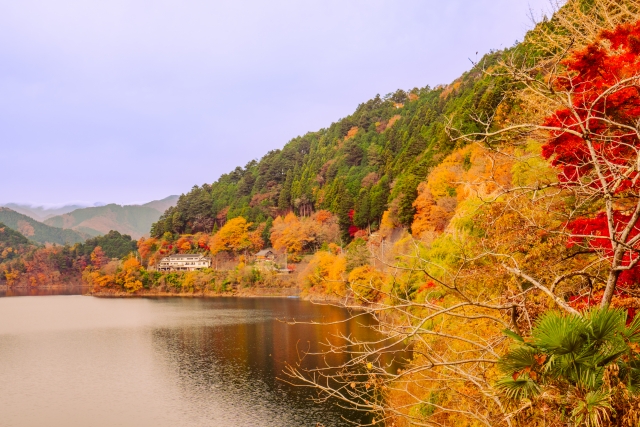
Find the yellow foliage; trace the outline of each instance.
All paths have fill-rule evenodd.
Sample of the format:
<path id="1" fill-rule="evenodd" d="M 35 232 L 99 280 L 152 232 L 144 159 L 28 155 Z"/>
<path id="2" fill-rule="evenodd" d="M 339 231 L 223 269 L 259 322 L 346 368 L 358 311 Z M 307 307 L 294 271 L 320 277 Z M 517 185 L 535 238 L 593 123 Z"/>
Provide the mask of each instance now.
<path id="1" fill-rule="evenodd" d="M 195 288 L 198 272 L 193 271 L 195 272 L 185 272 L 182 277 L 182 279 L 181 286 L 183 291 L 188 292 L 193 292 Z"/>
<path id="2" fill-rule="evenodd" d="M 311 260 L 307 268 L 303 273 L 301 278 L 304 283 L 315 291 L 319 291 L 324 293 L 342 296 L 345 292 L 345 280 L 344 276 L 346 271 L 346 258 L 342 255 L 338 255 L 324 251 L 317 251 Z"/>
<path id="3" fill-rule="evenodd" d="M 99 270 L 93 270 L 90 268 L 86 268 L 82 275 L 84 281 L 88 284 L 93 287 L 94 290 L 98 290 L 100 288 L 107 287 L 115 284 L 115 276 L 108 274 L 106 274 Z"/>
<path id="4" fill-rule="evenodd" d="M 372 266 L 368 265 L 363 265 L 365 266 L 358 267 L 351 271 L 348 277 L 348 281 L 357 299 L 363 302 L 375 302 L 380 298 L 384 283 L 386 279 L 385 275 L 381 272 L 377 270 Z"/>
<path id="5" fill-rule="evenodd" d="M 7 270 L 4 271 L 5 278 L 9 286 L 10 286 L 17 281 L 21 274 L 17 271 L 11 270 L 13 271 Z"/>
<path id="6" fill-rule="evenodd" d="M 514 163 L 511 169 L 512 177 L 512 185 L 516 186 L 533 185 L 537 183 L 554 182 L 557 180 L 557 171 L 552 168 L 548 161 L 541 157 L 541 146 L 539 142 L 535 141 L 529 141 L 524 149 L 519 154 L 523 155 Z"/>
<path id="7" fill-rule="evenodd" d="M 390 236 L 394 229 L 399 226 L 399 221 L 396 216 L 392 211 L 388 210 L 383 213 L 380 225 L 379 232 L 383 238 Z"/>

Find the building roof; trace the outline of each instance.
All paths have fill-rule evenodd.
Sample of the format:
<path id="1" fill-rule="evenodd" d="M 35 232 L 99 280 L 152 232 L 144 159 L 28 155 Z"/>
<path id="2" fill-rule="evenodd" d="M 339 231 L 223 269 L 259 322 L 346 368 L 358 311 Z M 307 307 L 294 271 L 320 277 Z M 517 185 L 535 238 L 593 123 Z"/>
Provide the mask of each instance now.
<path id="1" fill-rule="evenodd" d="M 260 251 L 255 255 L 258 256 L 265 256 L 269 254 L 270 253 L 274 253 L 274 250 L 271 248 L 267 248 Z"/>
<path id="2" fill-rule="evenodd" d="M 180 259 L 198 257 L 205 257 L 201 254 L 174 254 L 167 257 L 165 258 Z"/>

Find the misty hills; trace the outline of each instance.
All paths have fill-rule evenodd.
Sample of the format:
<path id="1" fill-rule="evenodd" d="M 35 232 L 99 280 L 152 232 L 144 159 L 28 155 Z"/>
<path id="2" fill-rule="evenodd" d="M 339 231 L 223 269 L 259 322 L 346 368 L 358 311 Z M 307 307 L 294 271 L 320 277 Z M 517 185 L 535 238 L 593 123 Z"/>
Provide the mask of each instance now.
<path id="1" fill-rule="evenodd" d="M 81 208 L 59 215 L 48 218 L 44 223 L 49 226 L 77 231 L 88 235 L 92 237 L 106 234 L 112 230 L 129 235 L 136 239 L 148 234 L 152 224 L 157 221 L 162 213 L 177 202 L 179 196 L 170 196 L 164 199 L 154 201 L 141 205 L 125 205 L 109 204 L 102 206 Z"/>
<path id="2" fill-rule="evenodd" d="M 5 224 L 8 227 L 20 233 L 31 241 L 43 244 L 49 243 L 63 245 L 83 242 L 91 236 L 85 233 L 74 230 L 66 230 L 41 223 L 28 216 L 5 207 L 0 207 L 0 222 Z"/>
<path id="3" fill-rule="evenodd" d="M 43 222 L 47 219 L 58 215 L 62 215 L 75 210 L 88 207 L 103 206 L 105 203 L 83 204 L 71 204 L 60 206 L 46 207 L 48 206 L 37 206 L 25 204 L 9 203 L 2 205 L 5 207 L 22 214 L 30 217 L 40 222 Z"/>

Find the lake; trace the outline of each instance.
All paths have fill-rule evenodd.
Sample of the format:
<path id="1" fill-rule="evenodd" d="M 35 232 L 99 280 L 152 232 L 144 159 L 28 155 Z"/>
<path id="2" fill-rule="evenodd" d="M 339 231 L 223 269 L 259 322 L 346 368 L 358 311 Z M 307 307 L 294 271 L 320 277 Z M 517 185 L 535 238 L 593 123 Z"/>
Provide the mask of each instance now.
<path id="1" fill-rule="evenodd" d="M 76 295 L 7 296 L 0 299 L 0 427 L 168 426 L 317 426 L 351 426 L 345 419 L 360 422 L 360 414 L 341 409 L 330 403 L 316 404 L 310 399 L 316 395 L 313 390 L 289 385 L 282 381 L 285 362 L 295 363 L 298 359 L 298 349 L 303 350 L 338 332 L 363 336 L 373 333 L 360 325 L 362 318 L 335 326 L 302 324 L 289 326 L 278 319 L 333 321 L 347 318 L 347 310 L 288 298 L 138 298 L 110 299 Z M 306 365 L 320 364 L 319 359 L 305 359 Z M 7 295 L 21 295 L 16 291 Z"/>

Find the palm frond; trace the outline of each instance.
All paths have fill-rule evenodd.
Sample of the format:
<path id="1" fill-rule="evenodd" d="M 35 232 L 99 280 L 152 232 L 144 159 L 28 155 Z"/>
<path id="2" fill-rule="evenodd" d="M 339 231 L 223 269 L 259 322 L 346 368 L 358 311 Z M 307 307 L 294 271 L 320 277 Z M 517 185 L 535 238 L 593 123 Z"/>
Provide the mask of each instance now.
<path id="1" fill-rule="evenodd" d="M 519 372 L 527 368 L 532 369 L 537 365 L 536 357 L 538 352 L 533 348 L 522 346 L 512 350 L 499 361 L 499 366 L 502 371 L 511 375 L 516 372 Z"/>
<path id="2" fill-rule="evenodd" d="M 622 331 L 624 327 L 626 318 L 626 312 L 620 309 L 607 309 L 605 310 L 597 308 L 589 311 L 585 317 L 587 321 L 587 329 L 592 345 L 614 340 L 616 339 L 616 334 Z"/>
<path id="3" fill-rule="evenodd" d="M 634 343 L 640 343 L 640 316 L 636 316 L 633 320 L 627 327 L 624 332 L 624 336 L 630 341 Z"/>
<path id="4" fill-rule="evenodd" d="M 560 355 L 579 352 L 588 340 L 587 329 L 585 319 L 577 315 L 564 315 L 557 312 L 549 312 L 542 317 L 537 324 L 532 333 L 535 345 L 544 349 L 550 353 Z"/>
<path id="5" fill-rule="evenodd" d="M 594 391 L 586 393 L 585 397 L 577 402 L 574 409 L 571 414 L 575 425 L 590 427 L 600 427 L 608 424 L 610 418 L 610 414 L 613 409 L 610 403 L 609 395 L 607 393 L 599 391 Z"/>
<path id="6" fill-rule="evenodd" d="M 532 380 L 529 376 L 525 374 L 514 380 L 513 378 L 509 376 L 502 378 L 496 382 L 496 388 L 509 399 L 515 401 L 525 399 L 529 399 L 536 396 L 540 393 L 540 388 L 537 383 Z"/>

